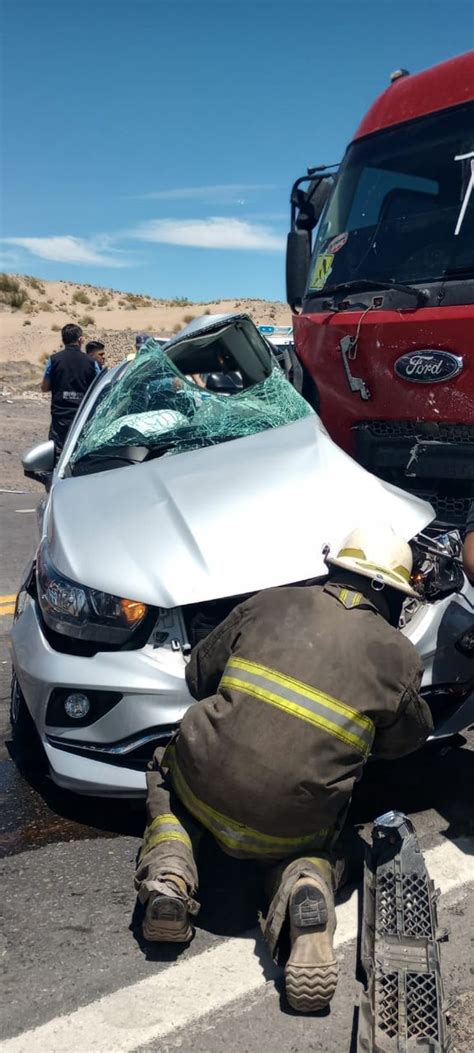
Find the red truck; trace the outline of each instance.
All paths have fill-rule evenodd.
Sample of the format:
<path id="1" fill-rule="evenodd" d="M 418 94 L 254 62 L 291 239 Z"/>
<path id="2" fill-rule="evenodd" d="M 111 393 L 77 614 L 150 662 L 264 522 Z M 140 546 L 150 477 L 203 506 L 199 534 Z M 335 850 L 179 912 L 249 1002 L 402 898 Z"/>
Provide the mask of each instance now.
<path id="1" fill-rule="evenodd" d="M 415 75 L 399 70 L 365 116 L 340 165 L 309 169 L 294 185 L 291 197 L 291 226 L 287 248 L 287 297 L 294 314 L 295 344 L 304 393 L 314 405 L 334 440 L 367 468 L 383 478 L 427 498 L 434 505 L 440 525 L 461 526 L 474 495 L 474 51 Z"/>

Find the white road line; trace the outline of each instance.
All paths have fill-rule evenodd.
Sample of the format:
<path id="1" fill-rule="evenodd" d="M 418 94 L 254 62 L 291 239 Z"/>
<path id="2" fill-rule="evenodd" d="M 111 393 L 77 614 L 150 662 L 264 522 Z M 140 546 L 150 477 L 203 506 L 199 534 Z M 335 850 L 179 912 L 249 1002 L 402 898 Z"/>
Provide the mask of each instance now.
<path id="1" fill-rule="evenodd" d="M 199 1019 L 261 988 L 280 972 L 270 962 L 261 940 L 254 931 L 243 937 L 229 940 L 127 987 L 121 989 L 69 1014 L 55 1018 L 43 1025 L 0 1043 L 2 1053 L 119 1053 L 129 1053 Z M 474 879 L 474 838 L 465 838 L 455 842 L 446 842 L 426 852 L 425 859 L 431 876 L 444 894 Z M 354 895 L 337 909 L 338 925 L 335 943 L 340 946 L 357 936 L 357 899 Z"/>

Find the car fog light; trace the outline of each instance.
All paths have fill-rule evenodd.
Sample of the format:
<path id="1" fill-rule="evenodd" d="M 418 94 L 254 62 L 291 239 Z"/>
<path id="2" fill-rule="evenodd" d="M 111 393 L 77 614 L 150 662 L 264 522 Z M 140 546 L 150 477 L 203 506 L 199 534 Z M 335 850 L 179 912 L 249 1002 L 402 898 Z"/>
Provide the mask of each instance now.
<path id="1" fill-rule="evenodd" d="M 90 709 L 90 701 L 86 695 L 79 693 L 72 693 L 67 695 L 64 701 L 64 709 L 69 718 L 80 720 L 87 716 Z"/>
<path id="2" fill-rule="evenodd" d="M 455 644 L 456 649 L 461 652 L 465 656 L 474 658 L 474 628 L 470 628 L 459 637 Z"/>

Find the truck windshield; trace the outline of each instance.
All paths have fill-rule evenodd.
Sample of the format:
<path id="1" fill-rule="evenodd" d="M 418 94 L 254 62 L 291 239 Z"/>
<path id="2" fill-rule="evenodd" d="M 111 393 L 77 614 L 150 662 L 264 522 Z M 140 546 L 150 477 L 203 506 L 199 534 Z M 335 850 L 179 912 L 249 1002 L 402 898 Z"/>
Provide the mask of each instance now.
<path id="1" fill-rule="evenodd" d="M 474 276 L 474 106 L 471 102 L 378 132 L 352 144 L 348 150 L 335 188 L 319 224 L 308 282 L 307 296 L 314 297 L 341 283 L 363 281 L 371 282 L 425 283 Z"/>

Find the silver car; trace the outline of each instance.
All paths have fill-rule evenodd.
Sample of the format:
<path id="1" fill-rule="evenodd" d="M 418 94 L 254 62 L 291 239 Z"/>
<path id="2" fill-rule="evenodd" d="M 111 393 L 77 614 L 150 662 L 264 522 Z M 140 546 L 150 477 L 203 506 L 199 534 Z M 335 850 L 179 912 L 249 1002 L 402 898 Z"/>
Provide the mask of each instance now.
<path id="1" fill-rule="evenodd" d="M 163 349 L 151 340 L 131 364 L 123 364 L 99 377 L 81 407 L 39 511 L 39 546 L 21 584 L 11 639 L 13 659 L 12 722 L 17 735 L 33 721 L 54 780 L 59 786 L 85 794 L 130 797 L 145 794 L 145 767 L 156 745 L 165 743 L 192 702 L 183 676 L 189 651 L 244 597 L 264 588 L 311 581 L 325 575 L 324 547 L 337 548 L 351 528 L 378 521 L 388 523 L 408 541 L 417 535 L 430 593 L 406 609 L 406 629 L 426 661 L 426 689 L 433 694 L 438 730 L 443 734 L 465 727 L 473 715 L 473 592 L 458 565 L 455 538 L 440 542 L 422 533 L 434 516 L 430 505 L 373 477 L 334 445 L 316 414 L 286 380 L 264 340 L 246 316 L 213 316 L 195 320 Z M 54 449 L 46 442 L 24 457 L 25 472 L 37 478 L 53 471 Z M 451 545 L 450 580 L 438 554 Z M 208 377 L 208 388 L 199 388 L 188 376 Z M 235 394 L 235 375 L 242 388 Z M 234 379 L 226 392 L 226 376 Z"/>

